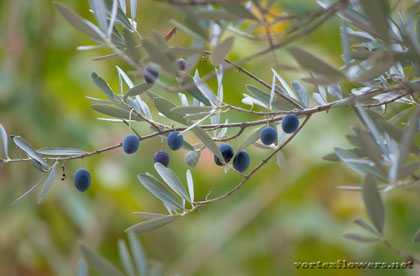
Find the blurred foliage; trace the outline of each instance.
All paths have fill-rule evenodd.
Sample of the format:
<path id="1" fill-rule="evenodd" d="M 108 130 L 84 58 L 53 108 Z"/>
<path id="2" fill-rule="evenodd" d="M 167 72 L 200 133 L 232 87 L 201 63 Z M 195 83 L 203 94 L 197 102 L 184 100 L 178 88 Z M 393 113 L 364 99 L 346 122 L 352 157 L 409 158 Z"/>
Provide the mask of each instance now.
<path id="1" fill-rule="evenodd" d="M 337 190 L 336 186 L 362 182 L 360 178 L 340 164 L 323 161 L 321 157 L 337 146 L 347 147 L 344 135 L 356 120 L 351 110 L 335 110 L 327 114 L 319 114 L 285 151 L 287 161 L 280 170 L 273 164 L 264 168 L 239 192 L 229 199 L 213 205 L 154 232 L 145 234 L 140 237 L 148 257 L 161 263 L 170 271 L 198 275 L 411 275 L 413 271 L 357 270 L 296 270 L 293 262 L 298 261 L 334 261 L 338 259 L 384 261 L 402 260 L 383 246 L 359 245 L 342 238 L 342 233 L 352 227 L 350 223 L 353 218 L 366 216 L 360 194 Z M 157 139 L 143 143 L 137 155 L 128 157 L 118 150 L 91 158 L 69 162 L 65 167 L 66 179 L 54 188 L 45 202 L 38 206 L 33 196 L 11 207 L 11 201 L 37 181 L 40 175 L 30 164 L 0 166 L 0 275 L 75 275 L 80 255 L 79 242 L 87 244 L 114 263 L 118 263 L 117 243 L 119 239 L 126 239 L 124 229 L 138 220 L 132 211 L 162 209 L 161 205 L 142 188 L 135 177 L 138 172 L 152 170 L 153 153 L 161 147 Z M 98 121 L 85 96 L 99 96 L 100 92 L 91 81 L 90 73 L 96 71 L 116 86 L 117 80 L 115 66 L 119 61 L 107 62 L 92 61 L 90 53 L 76 51 L 76 46 L 89 44 L 87 37 L 75 31 L 54 9 L 50 0 L 15 0 L 0 2 L 0 117 L 9 133 L 30 138 L 32 144 L 38 146 L 72 146 L 89 150 L 118 142 L 127 132 L 126 128 Z M 420 225 L 418 193 L 399 191 L 387 197 L 387 230 L 398 244 L 419 254 L 419 249 L 408 240 Z M 212 153 L 205 152 L 194 172 L 198 197 L 203 198 L 209 189 L 215 194 L 229 189 L 239 178 L 214 166 Z M 331 20 L 317 31 L 301 40 L 302 44 L 332 62 L 340 61 L 339 27 L 337 20 Z M 158 1 L 142 1 L 139 10 L 139 28 L 147 37 L 152 28 L 164 33 L 170 29 L 169 17 L 181 17 L 177 10 Z M 224 76 L 225 97 L 228 102 L 239 104 L 243 90 L 244 76 L 232 71 Z M 93 174 L 93 187 L 83 195 L 75 190 L 71 181 L 72 172 L 79 166 L 88 167 Z M 262 45 L 238 38 L 230 54 L 231 58 L 242 58 Z M 303 13 L 316 5 L 312 1 L 279 1 L 277 8 Z M 247 67 L 264 79 L 270 79 L 272 73 L 264 65 L 270 57 L 265 57 Z M 83 0 L 67 0 L 67 4 L 83 15 L 88 16 L 88 3 Z M 183 154 L 171 151 L 172 166 L 175 170 L 184 171 Z M 205 59 L 198 64 L 200 72 L 210 71 L 210 66 Z M 278 51 L 278 59 L 287 64 L 291 58 L 283 51 Z M 180 33 L 173 38 L 180 43 L 189 39 Z M 252 156 L 262 156 L 262 150 L 252 149 Z M 280 32 L 282 27 L 278 27 L 273 31 Z"/>

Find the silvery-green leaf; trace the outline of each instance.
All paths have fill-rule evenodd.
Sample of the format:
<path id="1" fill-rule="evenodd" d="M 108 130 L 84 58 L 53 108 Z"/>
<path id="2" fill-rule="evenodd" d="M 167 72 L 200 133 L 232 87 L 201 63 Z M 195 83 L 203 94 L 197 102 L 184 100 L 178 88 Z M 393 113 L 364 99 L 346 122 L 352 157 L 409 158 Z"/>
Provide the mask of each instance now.
<path id="1" fill-rule="evenodd" d="M 113 2 L 111 10 L 111 15 L 107 33 L 108 37 L 111 37 L 111 33 L 112 34 L 115 22 L 118 12 L 118 1 L 120 0 L 113 0 Z"/>
<path id="2" fill-rule="evenodd" d="M 130 15 L 132 19 L 135 19 L 136 18 L 137 10 L 137 2 L 138 4 L 137 0 L 130 0 Z"/>
<path id="3" fill-rule="evenodd" d="M 42 202 L 45 198 L 48 192 L 52 186 L 57 175 L 57 169 L 58 161 L 56 161 L 50 169 L 50 170 L 45 180 L 43 181 L 41 189 L 39 194 L 38 195 L 38 204 Z"/>
<path id="4" fill-rule="evenodd" d="M 173 221 L 176 218 L 173 216 L 163 216 L 161 217 L 152 219 L 135 224 L 126 229 L 126 233 L 132 231 L 136 233 L 142 233 L 154 230 L 163 226 Z"/>
<path id="5" fill-rule="evenodd" d="M 187 120 L 181 114 L 172 111 L 176 106 L 169 101 L 163 98 L 159 97 L 154 97 L 153 99 L 156 107 L 160 113 L 161 113 L 166 116 L 166 117 L 182 124 L 187 125 L 189 124 Z"/>
<path id="6" fill-rule="evenodd" d="M 143 120 L 140 116 L 133 112 L 130 113 L 130 111 L 119 107 L 108 104 L 103 104 L 95 103 L 91 105 L 93 109 L 98 112 L 115 118 L 122 119 L 128 119 L 140 121 Z"/>
<path id="7" fill-rule="evenodd" d="M 219 148 L 215 142 L 212 139 L 203 129 L 198 126 L 197 126 L 193 128 L 192 131 L 203 143 L 206 147 L 216 155 L 220 160 L 224 160 L 224 159 L 221 154 Z"/>
<path id="8" fill-rule="evenodd" d="M 8 135 L 5 129 L 1 123 L 0 126 L 0 142 L 2 145 L 2 150 L 4 158 L 9 159 L 10 159 L 8 153 Z"/>
<path id="9" fill-rule="evenodd" d="M 170 169 L 158 162 L 157 161 L 154 165 L 155 168 L 158 173 L 165 182 L 173 191 L 186 200 L 189 201 L 189 198 L 186 192 L 184 187 L 174 172 Z"/>
<path id="10" fill-rule="evenodd" d="M 360 219 L 356 219 L 355 218 L 354 223 L 357 225 L 371 233 L 375 235 L 375 236 L 379 234 L 378 233 L 373 227 L 363 220 L 359 218 Z"/>
<path id="11" fill-rule="evenodd" d="M 125 275 L 121 272 L 114 266 L 108 261 L 104 258 L 98 255 L 93 251 L 84 245 L 81 245 L 81 252 L 83 256 L 86 260 L 90 267 L 94 268 L 100 275 L 115 276 L 123 276 Z"/>
<path id="12" fill-rule="evenodd" d="M 79 262 L 78 272 L 78 276 L 88 276 L 88 270 L 86 262 L 84 259 L 80 259 Z"/>
<path id="13" fill-rule="evenodd" d="M 54 4 L 63 17 L 78 30 L 86 34 L 92 38 L 92 39 L 97 41 L 101 41 L 101 35 L 97 32 L 97 28 L 93 28 L 92 26 L 93 24 L 86 20 L 82 18 L 72 10 L 64 5 L 60 3 L 55 2 Z"/>
<path id="14" fill-rule="evenodd" d="M 305 107 L 308 107 L 309 105 L 309 97 L 308 93 L 305 88 L 300 82 L 295 80 L 295 81 L 292 82 L 292 86 L 296 93 L 300 103 Z"/>
<path id="15" fill-rule="evenodd" d="M 347 24 L 343 21 L 342 21 L 340 25 L 340 32 L 341 44 L 343 51 L 343 58 L 346 65 L 349 65 L 351 61 L 352 57 L 351 56 L 351 47 L 349 33 Z"/>
<path id="16" fill-rule="evenodd" d="M 338 158 L 348 166 L 358 172 L 362 174 L 372 174 L 378 177 L 379 178 L 384 178 L 381 174 L 375 167 L 373 162 L 369 160 L 363 159 L 358 156 L 353 152 L 349 150 L 339 149 L 341 148 L 335 148 L 335 153 Z"/>
<path id="17" fill-rule="evenodd" d="M 369 217 L 373 224 L 375 228 L 379 233 L 383 234 L 385 214 L 383 203 L 375 181 L 374 177 L 370 175 L 366 175 L 365 182 L 363 187 L 362 194 L 363 200 Z"/>
<path id="18" fill-rule="evenodd" d="M 143 83 L 138 85 L 137 85 L 129 89 L 125 95 L 124 94 L 124 98 L 126 98 L 132 96 L 140 95 L 144 93 L 146 91 L 152 87 L 152 85 L 151 84 Z"/>
<path id="19" fill-rule="evenodd" d="M 382 152 L 387 153 L 387 150 L 385 145 L 385 141 L 382 134 L 381 133 L 376 126 L 374 122 L 374 118 L 373 120 L 362 107 L 358 105 L 356 105 L 357 114 L 358 114 L 360 118 L 367 128 L 374 139 L 375 141 L 381 149 Z"/>
<path id="20" fill-rule="evenodd" d="M 89 1 L 91 9 L 93 10 L 96 18 L 102 31 L 105 32 L 106 32 L 108 28 L 107 25 L 107 8 L 105 4 L 104 0 L 91 0 Z"/>
<path id="21" fill-rule="evenodd" d="M 52 156 L 75 156 L 82 155 L 86 153 L 86 151 L 80 149 L 68 147 L 45 147 L 47 148 L 42 148 L 37 150 L 38 153 L 43 155 Z"/>
<path id="22" fill-rule="evenodd" d="M 194 202 L 194 184 L 191 171 L 189 168 L 186 172 L 186 176 L 188 187 L 188 191 L 190 198 L 190 202 Z"/>
<path id="23" fill-rule="evenodd" d="M 142 245 L 133 232 L 128 232 L 129 243 L 132 254 L 133 255 L 136 266 L 137 267 L 138 275 L 148 275 L 148 266 L 144 252 Z"/>
<path id="24" fill-rule="evenodd" d="M 124 240 L 119 240 L 118 243 L 119 251 L 119 255 L 125 271 L 128 276 L 134 276 L 136 275 L 134 265 L 131 257 L 125 242 Z"/>
<path id="25" fill-rule="evenodd" d="M 228 37 L 222 42 L 214 48 L 210 56 L 212 61 L 213 65 L 218 66 L 216 65 L 222 64 L 224 63 L 224 59 L 229 52 L 233 45 L 234 41 L 234 37 Z"/>
<path id="26" fill-rule="evenodd" d="M 344 238 L 352 240 L 357 242 L 364 243 L 369 243 L 376 242 L 380 241 L 380 239 L 376 237 L 372 237 L 364 236 L 359 234 L 353 233 L 347 233 L 343 235 L 344 237 Z"/>
<path id="27" fill-rule="evenodd" d="M 169 111 L 174 112 L 176 112 L 182 114 L 189 114 L 209 112 L 213 110 L 213 107 L 209 106 L 178 106 L 173 108 Z"/>
<path id="28" fill-rule="evenodd" d="M 146 174 L 140 174 L 137 176 L 140 182 L 150 193 L 163 202 L 169 205 L 174 209 L 178 209 L 176 208 L 182 209 L 182 207 L 177 201 L 175 197 L 168 191 L 167 191 L 157 179 L 148 173 L 144 173 Z"/>
<path id="29" fill-rule="evenodd" d="M 272 72 L 275 79 L 280 82 L 280 84 L 283 92 L 284 90 L 285 94 L 285 95 L 293 99 L 296 99 L 296 97 L 295 93 L 291 88 L 287 82 L 272 68 Z"/>
<path id="30" fill-rule="evenodd" d="M 355 82 L 366 82 L 380 76 L 390 69 L 395 63 L 395 59 L 391 53 L 384 51 L 377 51 L 366 60 L 365 60 L 359 65 L 350 66 L 347 72 L 347 75 L 349 79 Z"/>
<path id="31" fill-rule="evenodd" d="M 14 136 L 13 139 L 14 142 L 18 148 L 19 148 L 27 154 L 28 156 L 29 157 L 34 160 L 39 164 L 41 169 L 44 171 L 49 169 L 48 163 L 44 160 L 42 158 L 23 138 L 19 136 Z"/>
<path id="32" fill-rule="evenodd" d="M 260 127 L 251 133 L 239 147 L 238 150 L 239 151 L 243 149 L 244 149 L 250 145 L 255 143 L 260 137 L 260 133 L 263 127 Z"/>
<path id="33" fill-rule="evenodd" d="M 376 34 L 380 36 L 385 42 L 389 42 L 389 27 L 388 18 L 390 10 L 388 0 L 360 0 L 359 2 L 369 21 L 371 25 L 376 32 Z"/>
<path id="34" fill-rule="evenodd" d="M 355 128 L 355 132 L 356 132 L 359 144 L 359 147 L 361 147 L 362 151 L 366 153 L 369 159 L 373 161 L 374 162 L 377 169 L 383 174 L 385 174 L 385 168 L 382 163 L 382 154 L 377 144 L 373 141 L 371 136 L 365 131 L 363 131 L 359 128 Z"/>
<path id="35" fill-rule="evenodd" d="M 289 49 L 290 52 L 299 64 L 306 69 L 320 75 L 324 76 L 332 83 L 338 82 L 339 80 L 343 79 L 344 75 L 338 70 L 333 67 L 317 57 L 302 49 L 294 47 L 294 48 Z"/>
<path id="36" fill-rule="evenodd" d="M 199 90 L 213 105 L 217 105 L 219 104 L 219 100 L 217 98 L 213 93 L 211 89 L 208 87 L 206 83 L 201 80 L 198 70 L 196 70 L 193 79 L 196 86 Z"/>
<path id="37" fill-rule="evenodd" d="M 165 214 L 158 213 L 144 212 L 134 212 L 132 213 L 138 216 L 144 220 L 148 220 L 163 216 L 165 216 Z"/>
<path id="38" fill-rule="evenodd" d="M 91 76 L 92 80 L 94 81 L 98 88 L 100 88 L 106 95 L 109 99 L 113 100 L 114 98 L 114 94 L 113 92 L 105 80 L 99 76 L 95 73 L 92 73 Z"/>

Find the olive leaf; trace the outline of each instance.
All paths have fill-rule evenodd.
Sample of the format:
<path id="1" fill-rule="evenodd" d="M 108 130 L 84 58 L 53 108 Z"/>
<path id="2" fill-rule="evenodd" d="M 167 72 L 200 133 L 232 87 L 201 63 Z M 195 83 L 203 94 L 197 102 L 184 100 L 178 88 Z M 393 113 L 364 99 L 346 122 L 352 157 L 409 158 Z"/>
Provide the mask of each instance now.
<path id="1" fill-rule="evenodd" d="M 86 260 L 89 265 L 90 266 L 94 268 L 100 275 L 115 276 L 124 276 L 124 274 L 117 269 L 117 268 L 104 258 L 96 254 L 95 252 L 84 245 L 81 245 L 81 251 L 82 255 Z"/>
<path id="2" fill-rule="evenodd" d="M 39 149 L 36 151 L 40 154 L 48 156 L 77 156 L 81 155 L 86 154 L 86 151 L 77 148 L 65 147 L 46 147 L 44 148 Z"/>
<path id="3" fill-rule="evenodd" d="M 217 145 L 212 139 L 203 129 L 198 126 L 194 126 L 196 127 L 192 128 L 192 132 L 201 140 L 206 147 L 216 155 L 219 160 L 224 160 L 224 159 Z"/>
<path id="4" fill-rule="evenodd" d="M 57 169 L 58 161 L 56 161 L 50 169 L 50 170 L 45 180 L 43 181 L 41 189 L 39 194 L 38 195 L 38 204 L 40 204 L 45 198 L 48 192 L 52 186 L 57 175 Z"/>
<path id="5" fill-rule="evenodd" d="M 226 39 L 214 48 L 210 56 L 213 63 L 216 66 L 224 63 L 224 60 L 227 55 L 232 47 L 234 42 L 234 37 L 229 37 Z"/>
<path id="6" fill-rule="evenodd" d="M 34 160 L 36 165 L 39 166 L 38 168 L 45 172 L 49 170 L 49 167 L 47 162 L 21 137 L 19 136 L 13 136 L 13 140 L 17 147 L 19 148 L 26 153 L 28 157 Z"/>
<path id="7" fill-rule="evenodd" d="M 354 233 L 347 233 L 343 235 L 344 237 L 344 238 L 348 239 L 362 243 L 369 243 L 376 242 L 380 240 L 378 237 L 370 237 Z"/>
<path id="8" fill-rule="evenodd" d="M 139 275 L 148 275 L 148 266 L 144 252 L 143 248 L 139 240 L 138 240 L 133 232 L 128 232 L 128 236 L 130 248 L 137 268 L 138 274 Z"/>
<path id="9" fill-rule="evenodd" d="M 170 169 L 158 162 L 157 161 L 154 165 L 155 169 L 168 186 L 176 193 L 184 199 L 188 201 L 190 201 L 190 200 L 184 187 L 174 172 Z"/>
<path id="10" fill-rule="evenodd" d="M 136 275 L 134 265 L 131 257 L 126 244 L 124 240 L 120 240 L 118 241 L 119 255 L 125 271 L 128 276 L 134 276 Z"/>
<path id="11" fill-rule="evenodd" d="M 363 200 L 369 217 L 377 231 L 383 235 L 384 222 L 385 218 L 385 213 L 383 203 L 376 184 L 375 179 L 372 175 L 366 175 L 365 182 L 363 186 L 362 193 Z"/>
<path id="12" fill-rule="evenodd" d="M 92 80 L 94 81 L 98 88 L 100 88 L 106 95 L 109 99 L 113 100 L 114 98 L 114 94 L 112 90 L 104 79 L 99 76 L 95 73 L 92 73 L 91 76 Z"/>
<path id="13" fill-rule="evenodd" d="M 2 145 L 2 150 L 4 158 L 9 159 L 10 159 L 8 152 L 8 135 L 5 129 L 1 123 L 0 126 L 0 141 Z"/>
<path id="14" fill-rule="evenodd" d="M 359 2 L 368 19 L 376 33 L 378 35 L 386 42 L 389 42 L 390 38 L 388 16 L 389 18 L 390 9 L 388 0 L 360 0 Z"/>
<path id="15" fill-rule="evenodd" d="M 162 216 L 138 223 L 133 225 L 126 229 L 126 233 L 132 231 L 138 233 L 142 233 L 154 230 L 163 226 L 170 223 L 175 220 L 175 216 Z"/>

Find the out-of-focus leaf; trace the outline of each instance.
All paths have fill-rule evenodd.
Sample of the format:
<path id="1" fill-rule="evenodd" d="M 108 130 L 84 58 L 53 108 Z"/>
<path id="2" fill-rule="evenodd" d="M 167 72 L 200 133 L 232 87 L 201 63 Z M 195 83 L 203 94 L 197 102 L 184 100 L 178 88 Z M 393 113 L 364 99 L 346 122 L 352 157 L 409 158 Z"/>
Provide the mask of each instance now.
<path id="1" fill-rule="evenodd" d="M 171 19 L 170 22 L 173 26 L 189 35 L 190 35 L 200 40 L 202 40 L 208 35 L 202 33 L 201 31 L 194 30 L 192 29 L 188 26 L 186 26 L 177 21 L 173 19 Z"/>
<path id="2" fill-rule="evenodd" d="M 356 132 L 359 144 L 362 149 L 362 151 L 366 153 L 369 159 L 373 161 L 374 162 L 376 167 L 381 173 L 381 174 L 385 174 L 386 170 L 382 163 L 382 154 L 377 144 L 373 141 L 371 136 L 365 131 L 363 131 L 359 128 L 355 128 L 355 132 Z"/>
<path id="3" fill-rule="evenodd" d="M 154 230 L 163 226 L 173 221 L 176 218 L 173 216 L 163 216 L 161 217 L 152 219 L 142 222 L 135 224 L 126 229 L 127 232 L 132 231 L 136 233 L 142 233 Z"/>
<path id="4" fill-rule="evenodd" d="M 8 149 L 8 135 L 5 129 L 1 123 L 0 125 L 0 142 L 2 145 L 2 149 L 3 155 L 5 159 L 11 159 L 9 158 Z"/>
<path id="5" fill-rule="evenodd" d="M 203 129 L 198 126 L 192 128 L 192 132 L 201 140 L 206 147 L 216 155 L 219 159 L 220 160 L 224 160 L 224 159 L 217 145 L 211 138 Z"/>
<path id="6" fill-rule="evenodd" d="M 389 26 L 388 19 L 390 11 L 388 0 L 360 0 L 359 2 L 361 6 L 373 28 L 376 32 L 385 42 L 389 42 Z"/>
<path id="7" fill-rule="evenodd" d="M 189 168 L 186 172 L 186 176 L 188 187 L 188 191 L 190 198 L 190 202 L 194 202 L 194 184 L 191 171 Z"/>
<path id="8" fill-rule="evenodd" d="M 92 108 L 96 111 L 103 114 L 113 117 L 121 119 L 129 119 L 133 120 L 142 121 L 143 119 L 135 113 L 133 112 L 132 111 L 130 115 L 130 111 L 119 107 L 107 104 L 102 104 L 94 103 L 96 104 L 92 104 Z"/>
<path id="9" fill-rule="evenodd" d="M 420 228 L 415 234 L 413 238 L 413 241 L 416 242 L 420 242 Z"/>
<path id="10" fill-rule="evenodd" d="M 359 234 L 353 233 L 346 233 L 345 235 L 344 233 L 344 238 L 352 240 L 358 242 L 363 243 L 367 243 L 378 242 L 380 239 L 376 237 L 372 237 L 364 236 Z"/>
<path id="11" fill-rule="evenodd" d="M 373 227 L 363 220 L 359 218 L 360 219 L 356 219 L 355 218 L 354 223 L 357 225 L 369 232 L 375 235 L 378 235 L 378 233 Z"/>
<path id="12" fill-rule="evenodd" d="M 111 15 L 109 24 L 107 33 L 108 37 L 111 37 L 114 27 L 115 22 L 117 17 L 119 8 L 118 4 L 119 0 L 113 0 L 111 11 Z"/>
<path id="13" fill-rule="evenodd" d="M 188 201 L 190 201 L 190 200 L 184 187 L 181 183 L 179 179 L 173 171 L 165 166 L 158 162 L 157 161 L 154 165 L 154 166 L 156 170 L 161 177 L 168 185 L 173 191 L 183 198 Z"/>
<path id="14" fill-rule="evenodd" d="M 379 233 L 383 234 L 384 223 L 385 217 L 385 213 L 383 203 L 380 194 L 376 185 L 374 177 L 371 175 L 366 175 L 365 181 L 362 192 L 363 199 L 368 215 L 374 226 Z"/>
<path id="15" fill-rule="evenodd" d="M 130 97 L 143 94 L 143 93 L 152 87 L 152 85 L 147 83 L 143 83 L 138 85 L 137 85 L 129 89 L 125 95 L 124 96 L 125 100 L 128 97 Z"/>
<path id="16" fill-rule="evenodd" d="M 343 162 L 348 166 L 358 172 L 362 174 L 372 174 L 378 177 L 383 179 L 385 177 L 381 175 L 381 174 L 375 167 L 373 162 L 369 160 L 363 159 L 356 155 L 353 151 L 341 149 L 339 148 L 335 148 L 335 153 L 339 159 Z"/>
<path id="17" fill-rule="evenodd" d="M 229 52 L 233 45 L 234 41 L 234 37 L 230 37 L 226 39 L 214 48 L 211 54 L 211 59 L 213 63 L 213 65 L 218 66 L 216 65 L 222 64 L 224 63 L 224 59 Z"/>
<path id="18" fill-rule="evenodd" d="M 130 247 L 137 269 L 139 275 L 148 275 L 148 266 L 144 252 L 143 248 L 139 240 L 138 240 L 133 232 L 128 232 L 129 243 Z"/>
<path id="19" fill-rule="evenodd" d="M 120 258 L 123 265 L 125 271 L 128 276 L 134 276 L 136 275 L 134 265 L 131 258 L 130 254 L 127 248 L 126 244 L 124 240 L 119 240 L 118 242 L 119 252 Z"/>
<path id="20" fill-rule="evenodd" d="M 320 75 L 324 76 L 329 82 L 334 83 L 338 82 L 339 80 L 343 79 L 344 75 L 338 70 L 333 67 L 317 57 L 302 49 L 294 47 L 289 49 L 290 52 L 299 64 L 306 69 Z"/>
<path id="21" fill-rule="evenodd" d="M 298 81 L 293 81 L 292 84 L 292 86 L 297 95 L 298 98 L 300 103 L 305 107 L 308 107 L 309 105 L 309 95 L 304 86 Z"/>
<path id="22" fill-rule="evenodd" d="M 81 155 L 86 153 L 86 151 L 80 149 L 67 147 L 45 147 L 47 148 L 42 148 L 37 150 L 38 153 L 43 155 L 52 156 L 76 156 Z"/>
<path id="23" fill-rule="evenodd" d="M 157 198 L 170 206 L 175 209 L 180 208 L 178 209 L 182 209 L 182 206 L 181 206 L 173 195 L 163 187 L 161 183 L 154 177 L 148 173 L 144 173 L 146 174 L 140 174 L 137 176 L 141 184 L 152 194 Z"/>
<path id="24" fill-rule="evenodd" d="M 98 88 L 100 88 L 106 95 L 109 99 L 113 100 L 114 98 L 114 94 L 113 92 L 105 80 L 99 76 L 95 73 L 92 73 L 91 76 L 92 80 L 94 81 Z"/>
<path id="25" fill-rule="evenodd" d="M 86 262 L 84 259 L 80 259 L 79 261 L 78 276 L 88 276 L 88 270 Z"/>
<path id="26" fill-rule="evenodd" d="M 391 53 L 384 51 L 378 51 L 371 56 L 366 60 L 364 60 L 362 65 L 358 66 L 357 65 L 351 66 L 347 74 L 350 80 L 357 82 L 366 82 L 371 80 L 381 75 L 390 69 L 390 67 L 394 65 L 395 61 Z"/>
<path id="27" fill-rule="evenodd" d="M 332 162 L 338 161 L 340 160 L 336 154 L 334 153 L 330 153 L 322 157 L 323 160 L 328 161 L 334 161 Z"/>
<path id="28" fill-rule="evenodd" d="M 104 33 L 107 32 L 108 27 L 107 26 L 107 8 L 104 1 L 102 0 L 91 0 L 89 1 L 91 9 L 93 10 L 96 18 L 98 22 L 101 29 Z"/>
<path id="29" fill-rule="evenodd" d="M 340 25 L 340 32 L 341 44 L 343 51 L 343 58 L 346 65 L 349 65 L 351 61 L 352 57 L 351 56 L 351 47 L 349 34 L 348 27 L 346 23 L 347 22 L 342 21 Z"/>
<path id="30" fill-rule="evenodd" d="M 32 186 L 26 191 L 21 195 L 13 201 L 11 205 L 13 205 L 17 203 L 19 201 L 23 199 L 32 192 L 44 181 L 44 177 L 42 177 L 37 183 Z"/>
<path id="31" fill-rule="evenodd" d="M 246 87 L 248 95 L 255 99 L 257 104 L 265 108 L 268 108 L 270 103 L 270 94 L 264 92 L 258 88 L 254 86 L 250 85 L 246 85 Z M 275 93 L 272 105 L 276 110 L 290 110 L 294 108 L 295 106 L 288 101 L 281 97 Z"/>
<path id="32" fill-rule="evenodd" d="M 121 272 L 114 266 L 108 261 L 102 257 L 98 255 L 93 251 L 84 245 L 81 245 L 81 252 L 83 256 L 91 267 L 93 267 L 100 275 L 115 276 L 123 276 L 125 275 Z"/>
<path id="33" fill-rule="evenodd" d="M 49 167 L 47 162 L 44 160 L 42 158 L 23 138 L 19 136 L 13 136 L 13 140 L 17 147 L 19 148 L 27 154 L 28 156 L 29 157 L 37 162 L 40 166 L 40 168 L 44 171 L 48 171 Z"/>
<path id="34" fill-rule="evenodd" d="M 94 40 L 98 41 L 102 41 L 101 35 L 98 33 L 99 29 L 95 28 L 93 24 L 90 22 L 84 19 L 77 14 L 72 10 L 64 5 L 60 3 L 54 3 L 54 4 L 58 10 L 69 23 L 73 25 L 76 29 L 86 34 Z"/>
<path id="35" fill-rule="evenodd" d="M 374 120 L 374 118 L 371 118 L 367 113 L 361 106 L 357 105 L 356 107 L 357 111 L 357 113 L 365 125 L 377 144 L 381 149 L 382 152 L 387 153 L 387 150 L 385 145 L 385 141 L 383 136 L 376 126 Z"/>
<path id="36" fill-rule="evenodd" d="M 57 175 L 57 169 L 58 161 L 56 161 L 50 169 L 50 170 L 45 180 L 43 181 L 41 189 L 39 194 L 38 195 L 38 204 L 42 202 L 45 198 L 48 192 L 52 186 Z"/>
<path id="37" fill-rule="evenodd" d="M 137 14 L 137 7 L 138 1 L 136 0 L 130 0 L 130 15 L 132 19 L 135 19 Z"/>
<path id="38" fill-rule="evenodd" d="M 132 213 L 138 216 L 142 219 L 144 220 L 148 220 L 163 216 L 166 216 L 166 214 L 157 213 L 145 212 L 134 212 Z"/>

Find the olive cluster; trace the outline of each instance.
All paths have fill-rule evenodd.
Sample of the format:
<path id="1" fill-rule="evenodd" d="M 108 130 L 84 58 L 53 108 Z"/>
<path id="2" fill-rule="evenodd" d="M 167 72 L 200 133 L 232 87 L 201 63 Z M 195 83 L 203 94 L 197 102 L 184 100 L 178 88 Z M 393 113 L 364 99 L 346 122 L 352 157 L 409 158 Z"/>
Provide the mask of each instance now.
<path id="1" fill-rule="evenodd" d="M 250 164 L 250 157 L 247 151 L 242 149 L 235 154 L 233 147 L 229 144 L 219 144 L 219 150 L 224 160 L 220 160 L 217 156 L 214 156 L 214 161 L 217 166 L 226 166 L 232 159 L 232 167 L 237 171 L 242 173 L 247 170 Z M 75 186 L 79 191 L 83 192 L 87 190 L 91 183 L 91 177 L 89 172 L 83 168 L 79 168 L 74 175 L 74 182 Z M 132 154 L 136 153 L 140 145 L 140 138 L 136 135 L 130 134 L 125 137 L 122 142 L 122 149 L 127 154 Z M 276 128 L 268 126 L 261 130 L 259 138 L 264 145 L 270 145 L 274 143 L 278 140 L 278 136 Z M 171 131 L 167 137 L 167 145 L 171 150 L 176 151 L 180 149 L 184 144 L 184 139 L 182 134 L 177 131 Z M 298 129 L 299 123 L 298 116 L 291 114 L 284 117 L 282 121 L 282 128 L 284 132 L 289 134 L 294 132 Z M 146 83 L 152 84 L 159 78 L 159 72 L 157 68 L 152 65 L 147 65 L 144 70 L 144 78 Z M 153 159 L 155 163 L 159 163 L 167 167 L 170 162 L 170 158 L 169 153 L 163 150 L 159 150 L 154 155 Z M 195 166 L 198 161 L 199 153 L 195 151 L 189 151 L 185 157 L 185 162 L 191 167 Z M 176 62 L 181 71 L 186 70 L 187 65 L 184 59 L 180 59 Z"/>

